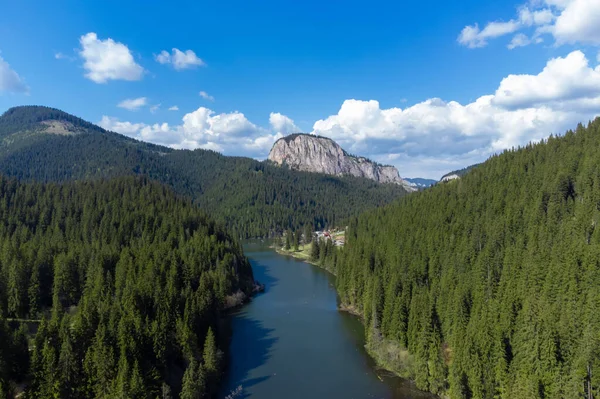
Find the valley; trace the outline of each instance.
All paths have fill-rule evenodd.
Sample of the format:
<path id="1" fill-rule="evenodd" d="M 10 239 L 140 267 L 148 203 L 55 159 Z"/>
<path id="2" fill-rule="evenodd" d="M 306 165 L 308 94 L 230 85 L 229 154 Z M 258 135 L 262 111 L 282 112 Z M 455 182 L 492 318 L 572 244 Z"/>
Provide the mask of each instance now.
<path id="1" fill-rule="evenodd" d="M 28 0 L 0 4 L 0 399 L 600 399 L 600 0 L 411 1 L 345 2 L 260 0 L 141 2 L 122 0 L 53 2 Z"/>
<path id="2" fill-rule="evenodd" d="M 332 176 L 291 170 L 248 158 L 224 156 L 216 152 L 207 150 L 177 150 L 134 140 L 125 136 L 110 132 L 62 111 L 46 107 L 17 107 L 9 110 L 0 117 L 0 173 L 28 181 L 56 182 L 84 179 L 104 179 L 127 175 L 145 175 L 170 187 L 177 193 L 192 198 L 201 208 L 242 238 L 275 236 L 287 229 L 299 229 L 306 224 L 321 228 L 342 223 L 360 211 L 386 204 L 407 193 L 406 189 L 396 184 L 380 184 L 369 179 L 350 176 Z M 59 135 L 48 131 L 48 122 L 67 124 L 77 134 Z"/>
<path id="3" fill-rule="evenodd" d="M 284 159 L 286 150 L 295 154 L 291 165 L 227 157 L 211 151 L 181 151 L 140 142 L 107 131 L 64 112 L 44 107 L 12 108 L 0 118 L 0 230 L 0 280 L 1 392 L 7 396 L 22 394 L 32 397 L 181 397 L 376 397 L 400 399 L 438 397 L 462 398 L 491 397 L 518 399 L 571 397 L 596 390 L 599 312 L 597 248 L 599 119 L 566 134 L 495 155 L 483 163 L 445 175 L 440 183 L 408 190 L 396 169 L 391 181 L 381 183 L 371 175 L 352 176 L 354 165 L 331 171 L 328 166 L 357 162 L 376 174 L 381 165 L 349 155 L 329 140 L 314 137 L 321 149 L 306 158 L 307 170 L 300 149 L 277 150 Z M 245 241 L 249 237 L 271 237 L 271 242 Z M 292 135 L 303 139 L 301 147 L 311 146 L 308 135 Z"/>

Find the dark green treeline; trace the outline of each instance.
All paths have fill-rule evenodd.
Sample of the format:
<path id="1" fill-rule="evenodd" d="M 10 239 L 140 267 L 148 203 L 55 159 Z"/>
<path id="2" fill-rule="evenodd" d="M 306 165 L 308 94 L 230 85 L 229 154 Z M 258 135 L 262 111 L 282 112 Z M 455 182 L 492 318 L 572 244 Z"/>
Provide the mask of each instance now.
<path id="1" fill-rule="evenodd" d="M 219 378 L 221 352 L 218 348 L 220 330 L 217 321 L 226 296 L 239 290 L 249 293 L 252 288 L 252 271 L 238 244 L 188 200 L 174 196 L 170 190 L 141 178 L 121 178 L 110 181 L 57 184 L 22 183 L 0 176 L 0 398 L 12 395 L 17 384 L 27 381 L 26 398 L 197 398 L 214 390 Z"/>
<path id="2" fill-rule="evenodd" d="M 179 150 L 137 141 L 103 129 L 57 109 L 36 106 L 12 107 L 0 117 L 0 173 L 27 181 L 54 182 L 118 177 L 128 175 L 144 175 L 170 186 L 178 193 L 190 197 L 212 217 L 225 224 L 231 233 L 243 238 L 254 237 L 278 236 L 286 229 L 296 230 L 307 224 L 319 229 L 339 224 L 363 211 L 391 202 L 407 192 L 399 185 L 391 184 L 383 185 L 367 179 L 351 177 L 339 177 L 296 171 L 248 158 L 224 156 L 216 152 L 198 149 L 193 151 Z M 66 124 L 72 134 L 62 135 L 45 133 L 48 121 L 59 121 Z"/>
<path id="3" fill-rule="evenodd" d="M 575 131 L 493 157 L 458 180 L 404 198 L 393 204 L 362 215 L 349 226 L 346 248 L 329 255 L 323 264 L 337 273 L 338 290 L 345 305 L 364 316 L 371 351 L 379 355 L 388 366 L 411 374 L 420 388 L 458 398 L 546 399 L 551 398 L 600 398 L 600 118 L 587 127 L 579 126 Z"/>

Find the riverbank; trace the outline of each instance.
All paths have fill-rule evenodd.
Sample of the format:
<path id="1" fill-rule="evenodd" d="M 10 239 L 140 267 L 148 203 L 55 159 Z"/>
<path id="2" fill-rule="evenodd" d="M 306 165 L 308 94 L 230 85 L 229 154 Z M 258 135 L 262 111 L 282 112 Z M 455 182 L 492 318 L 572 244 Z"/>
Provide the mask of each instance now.
<path id="1" fill-rule="evenodd" d="M 223 306 L 223 310 L 228 310 L 236 308 L 245 304 L 250 301 L 253 296 L 259 293 L 263 293 L 265 289 L 265 285 L 260 283 L 259 281 L 253 280 L 253 287 L 250 296 L 240 290 L 232 294 L 225 297 L 225 302 Z"/>
<path id="2" fill-rule="evenodd" d="M 296 259 L 292 254 L 278 253 L 269 241 L 245 241 L 244 252 L 251 262 L 254 277 L 266 285 L 266 294 L 256 296 L 248 304 L 229 313 L 228 321 L 231 327 L 232 335 L 229 346 L 228 371 L 224 376 L 219 396 L 223 398 L 241 387 L 242 397 L 304 399 L 308 397 L 318 399 L 366 398 L 371 397 L 386 399 L 432 399 L 430 395 L 419 391 L 408 380 L 397 378 L 393 374 L 379 370 L 372 357 L 366 353 L 364 328 L 359 319 L 344 312 L 336 311 L 339 302 L 335 287 L 335 277 L 324 270 L 306 265 L 303 259 Z"/>
<path id="3" fill-rule="evenodd" d="M 313 242 L 305 245 L 300 246 L 298 251 L 292 250 L 294 249 L 287 250 L 280 246 L 275 243 L 271 246 L 278 254 L 282 255 L 291 256 L 297 259 L 302 260 L 313 265 L 320 266 L 311 260 L 310 254 L 312 249 Z"/>
<path id="4" fill-rule="evenodd" d="M 371 357 L 379 369 L 384 370 L 404 379 L 409 380 L 413 383 L 415 378 L 413 358 L 407 349 L 402 347 L 398 342 L 384 338 L 382 334 L 377 330 L 368 331 L 365 327 L 365 342 L 364 347 L 369 356 Z M 297 251 L 284 249 L 275 244 L 271 246 L 277 253 L 295 258 L 320 268 L 335 276 L 337 275 L 327 268 L 322 266 L 319 262 L 311 261 L 310 256 L 312 243 Z M 338 310 L 352 315 L 359 319 L 364 328 L 364 315 L 357 307 L 343 303 L 338 303 Z M 439 397 L 431 393 L 432 398 Z"/>

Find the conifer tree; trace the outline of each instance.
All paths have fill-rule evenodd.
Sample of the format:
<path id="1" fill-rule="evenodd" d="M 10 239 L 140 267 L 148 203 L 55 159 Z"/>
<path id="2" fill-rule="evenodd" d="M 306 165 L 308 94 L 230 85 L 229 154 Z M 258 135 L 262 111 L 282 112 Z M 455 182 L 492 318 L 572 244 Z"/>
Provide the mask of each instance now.
<path id="1" fill-rule="evenodd" d="M 218 356 L 216 343 L 214 334 L 212 328 L 209 327 L 206 337 L 204 345 L 203 356 L 203 363 L 205 371 L 210 374 L 214 374 L 218 369 Z"/>

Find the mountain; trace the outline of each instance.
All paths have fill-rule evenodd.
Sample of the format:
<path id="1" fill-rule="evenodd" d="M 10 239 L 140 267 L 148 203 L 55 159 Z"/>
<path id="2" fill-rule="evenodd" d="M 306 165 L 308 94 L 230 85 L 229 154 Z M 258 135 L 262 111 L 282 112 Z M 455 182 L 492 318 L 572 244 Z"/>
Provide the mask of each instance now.
<path id="1" fill-rule="evenodd" d="M 109 178 L 130 175 L 145 175 L 173 188 L 176 192 L 190 197 L 209 214 L 242 237 L 256 237 L 276 234 L 286 229 L 296 230 L 307 224 L 315 228 L 340 224 L 363 211 L 386 204 L 406 194 L 407 190 L 396 184 L 380 184 L 368 179 L 348 176 L 342 177 L 296 171 L 244 157 L 229 157 L 207 150 L 179 150 L 137 141 L 122 135 L 107 131 L 95 125 L 56 109 L 36 106 L 24 106 L 10 109 L 0 117 L 0 173 L 24 180 L 34 180 L 43 182 Z"/>
<path id="2" fill-rule="evenodd" d="M 363 315 L 369 351 L 388 367 L 414 378 L 418 387 L 452 398 L 498 398 L 523 399 L 600 397 L 600 150 L 600 121 L 599 117 L 586 127 L 579 125 L 575 131 L 493 156 L 451 184 L 440 184 L 359 216 L 347 229 L 344 248 L 330 256 L 323 265 L 337 274 L 336 286 L 343 306 Z"/>
<path id="3" fill-rule="evenodd" d="M 398 171 L 395 167 L 381 165 L 363 157 L 350 155 L 334 141 L 328 138 L 309 134 L 292 134 L 278 140 L 273 146 L 268 157 L 270 161 L 278 165 L 286 165 L 289 169 L 338 176 L 351 176 L 367 178 L 380 183 L 394 183 L 400 185 L 408 191 L 415 191 L 414 187 L 400 177 Z"/>
<path id="4" fill-rule="evenodd" d="M 417 178 L 406 178 L 402 178 L 407 182 L 413 187 L 419 190 L 421 190 L 430 187 L 438 182 L 438 181 L 433 179 Z"/>
<path id="5" fill-rule="evenodd" d="M 462 177 L 473 169 L 482 164 L 475 164 L 469 166 L 462 169 L 453 171 L 446 174 L 440 178 L 440 182 L 445 182 L 461 178 Z"/>

